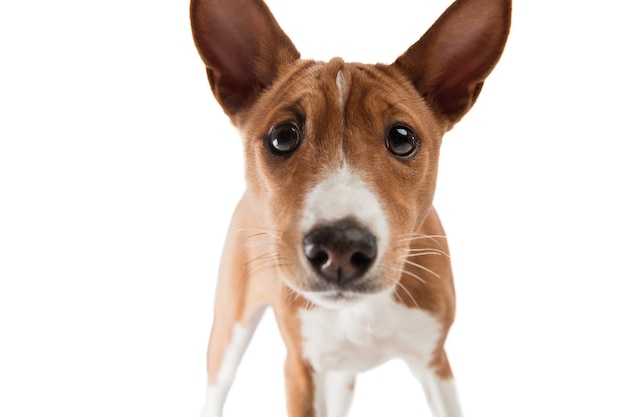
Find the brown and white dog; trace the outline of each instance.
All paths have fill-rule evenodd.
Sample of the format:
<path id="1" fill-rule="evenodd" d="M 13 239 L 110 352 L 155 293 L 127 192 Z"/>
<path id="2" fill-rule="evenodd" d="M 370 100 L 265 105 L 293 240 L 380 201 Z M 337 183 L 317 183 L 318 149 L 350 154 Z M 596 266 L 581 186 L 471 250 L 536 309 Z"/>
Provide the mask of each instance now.
<path id="1" fill-rule="evenodd" d="M 461 415 L 444 343 L 455 314 L 455 295 L 446 239 L 433 205 L 441 137 L 474 105 L 484 81 L 501 56 L 510 28 L 511 0 L 457 0 L 424 35 L 391 65 L 348 63 L 336 57 L 329 62 L 303 60 L 262 0 L 191 0 L 191 20 L 195 44 L 206 67 L 212 92 L 243 137 L 247 189 L 233 216 L 222 257 L 216 293 L 214 321 L 208 351 L 208 391 L 203 417 L 219 417 L 241 357 L 266 306 L 272 306 L 288 352 L 285 367 L 288 413 L 292 417 L 347 416 L 356 375 L 393 358 L 402 358 L 423 386 L 434 416 L 448 417 Z"/>

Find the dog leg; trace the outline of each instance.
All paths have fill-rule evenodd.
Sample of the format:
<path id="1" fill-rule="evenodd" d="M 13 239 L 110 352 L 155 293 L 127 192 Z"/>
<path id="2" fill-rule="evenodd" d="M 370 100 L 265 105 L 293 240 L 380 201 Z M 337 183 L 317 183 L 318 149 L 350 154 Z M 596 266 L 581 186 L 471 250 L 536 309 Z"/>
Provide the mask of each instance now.
<path id="1" fill-rule="evenodd" d="M 242 199 L 235 210 L 230 225 L 220 265 L 215 299 L 214 320 L 207 355 L 208 384 L 206 398 L 206 403 L 201 415 L 203 417 L 222 417 L 222 408 L 240 362 L 266 307 L 270 303 L 265 294 L 268 283 L 265 273 L 273 274 L 271 269 L 264 264 L 259 265 L 252 260 L 260 259 L 264 262 L 262 255 L 266 249 L 265 241 L 249 240 L 249 234 L 257 235 L 255 219 L 246 200 Z"/>
<path id="2" fill-rule="evenodd" d="M 230 328 L 231 330 L 230 341 L 223 353 L 217 372 L 213 372 L 213 364 L 209 361 L 209 375 L 216 374 L 213 378 L 210 377 L 206 392 L 205 403 L 204 407 L 200 415 L 202 417 L 221 417 L 223 407 L 228 393 L 232 385 L 237 369 L 253 335 L 259 321 L 262 316 L 263 310 L 261 310 L 252 321 L 245 324 L 235 323 Z M 213 352 L 219 348 L 219 333 L 223 333 L 229 325 L 223 324 L 218 324 L 216 321 L 212 334 L 208 355 L 210 359 Z"/>
<path id="3" fill-rule="evenodd" d="M 455 384 L 454 379 L 451 374 L 445 377 L 440 376 L 438 372 L 431 367 L 425 367 L 421 363 L 419 367 L 413 364 L 408 364 L 414 376 L 420 381 L 433 416 L 434 417 L 461 417 L 462 415 Z"/>
<path id="4" fill-rule="evenodd" d="M 353 400 L 355 377 L 354 373 L 344 372 L 313 372 L 313 376 L 312 380 L 314 392 L 312 400 L 315 417 L 346 417 Z M 303 403 L 300 403 L 299 407 L 303 407 Z M 308 403 L 305 407 L 311 407 Z"/>
<path id="5" fill-rule="evenodd" d="M 452 377 L 444 379 L 432 372 L 430 372 L 423 376 L 422 381 L 423 387 L 432 413 L 434 417 L 461 417 L 462 414 L 458 400 L 455 383 Z"/>
<path id="6" fill-rule="evenodd" d="M 355 374 L 347 372 L 328 372 L 323 375 L 322 388 L 323 386 L 323 401 L 326 411 L 325 417 L 346 417 L 351 406 L 354 394 Z"/>
<path id="7" fill-rule="evenodd" d="M 289 353 L 289 349 L 285 365 L 285 377 L 287 408 L 289 417 L 318 417 L 316 403 L 316 391 L 312 367 L 297 354 Z"/>

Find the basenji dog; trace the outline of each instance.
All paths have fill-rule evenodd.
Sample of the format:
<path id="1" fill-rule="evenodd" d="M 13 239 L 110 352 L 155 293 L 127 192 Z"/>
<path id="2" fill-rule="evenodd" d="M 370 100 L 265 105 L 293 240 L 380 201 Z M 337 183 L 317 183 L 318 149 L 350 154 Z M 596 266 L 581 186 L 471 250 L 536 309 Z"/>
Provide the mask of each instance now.
<path id="1" fill-rule="evenodd" d="M 433 203 L 442 135 L 456 124 L 474 104 L 485 81 L 503 52 L 511 21 L 511 0 L 459 0 L 452 4 L 420 39 L 390 65 L 349 63 L 337 57 L 327 62 L 300 59 L 300 54 L 262 0 L 192 0 L 190 9 L 193 38 L 206 69 L 213 94 L 243 138 L 246 190 L 233 215 L 220 264 L 212 329 L 208 350 L 208 388 L 203 417 L 219 417 L 240 361 L 266 306 L 272 307 L 287 350 L 285 369 L 287 408 L 289 417 L 346 417 L 352 398 L 356 375 L 396 357 L 404 360 L 423 388 L 434 417 L 461 416 L 451 368 L 443 346 L 455 314 L 455 295 L 447 241 Z"/>

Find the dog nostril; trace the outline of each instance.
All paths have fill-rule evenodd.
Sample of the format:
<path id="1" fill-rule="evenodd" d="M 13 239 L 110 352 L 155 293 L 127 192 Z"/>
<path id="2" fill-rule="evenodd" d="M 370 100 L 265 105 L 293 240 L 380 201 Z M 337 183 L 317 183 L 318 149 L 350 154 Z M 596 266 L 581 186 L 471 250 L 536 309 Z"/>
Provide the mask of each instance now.
<path id="1" fill-rule="evenodd" d="M 310 232 L 304 239 L 303 251 L 311 266 L 319 276 L 328 281 L 341 285 L 364 276 L 367 271 L 373 263 L 377 254 L 376 239 L 370 232 L 359 226 L 355 225 L 353 221 L 342 221 L 335 224 L 317 228 Z"/>
<path id="2" fill-rule="evenodd" d="M 304 249 L 305 255 L 308 259 L 310 263 L 319 268 L 321 268 L 324 264 L 328 262 L 329 258 L 328 254 L 319 246 L 313 243 L 305 244 Z"/>
<path id="3" fill-rule="evenodd" d="M 361 252 L 354 253 L 351 258 L 349 262 L 357 268 L 367 268 L 369 265 L 373 260 L 372 258 L 365 254 Z"/>

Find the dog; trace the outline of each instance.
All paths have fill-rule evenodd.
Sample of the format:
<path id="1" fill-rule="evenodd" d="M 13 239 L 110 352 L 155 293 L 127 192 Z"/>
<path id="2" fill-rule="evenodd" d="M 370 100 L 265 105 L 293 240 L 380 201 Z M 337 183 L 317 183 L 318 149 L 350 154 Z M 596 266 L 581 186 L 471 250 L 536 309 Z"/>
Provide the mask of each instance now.
<path id="1" fill-rule="evenodd" d="M 349 63 L 337 57 L 327 62 L 300 59 L 300 55 L 262 0 L 191 0 L 190 11 L 193 39 L 206 70 L 213 94 L 243 138 L 246 190 L 233 215 L 220 263 L 213 322 L 208 350 L 208 387 L 202 417 L 219 417 L 239 363 L 266 306 L 272 307 L 287 350 L 285 369 L 287 408 L 289 417 L 346 417 L 352 400 L 356 375 L 394 358 L 401 358 L 421 384 L 434 417 L 461 416 L 451 368 L 443 347 L 455 314 L 455 294 L 447 241 L 433 203 L 442 136 L 467 113 L 476 101 L 485 80 L 499 60 L 508 36 L 511 20 L 511 0 L 459 0 L 452 4 L 416 43 L 390 65 Z"/>

